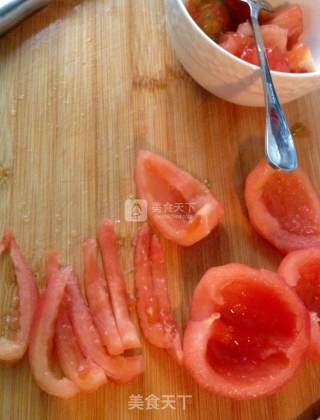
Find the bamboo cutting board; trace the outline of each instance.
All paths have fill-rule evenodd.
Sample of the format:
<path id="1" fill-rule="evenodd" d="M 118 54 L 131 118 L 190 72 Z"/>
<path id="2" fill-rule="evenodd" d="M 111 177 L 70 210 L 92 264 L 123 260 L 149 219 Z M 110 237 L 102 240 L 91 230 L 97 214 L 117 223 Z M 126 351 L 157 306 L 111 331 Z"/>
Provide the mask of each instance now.
<path id="1" fill-rule="evenodd" d="M 56 0 L 47 8 L 23 23 L 0 40 L 0 228 L 12 227 L 41 285 L 41 275 L 45 253 L 52 248 L 60 249 L 64 263 L 72 263 L 77 271 L 82 272 L 80 241 L 93 234 L 103 215 L 117 221 L 122 263 L 129 289 L 132 289 L 132 241 L 137 225 L 124 220 L 124 202 L 134 191 L 132 172 L 137 151 L 144 148 L 159 152 L 210 185 L 215 195 L 225 206 L 224 222 L 209 237 L 191 248 L 181 249 L 165 241 L 170 293 L 180 327 L 185 323 L 193 290 L 206 268 L 230 262 L 241 262 L 257 267 L 275 269 L 280 261 L 280 255 L 256 235 L 248 224 L 243 199 L 243 183 L 247 173 L 263 155 L 263 136 L 264 116 L 262 110 L 241 108 L 224 102 L 205 92 L 191 80 L 178 63 L 167 39 L 163 1 L 156 0 Z M 307 361 L 290 384 L 274 396 L 248 402 L 237 402 L 214 396 L 199 388 L 187 373 L 177 366 L 164 352 L 144 345 L 146 370 L 143 376 L 126 386 L 109 385 L 90 395 L 83 394 L 71 401 L 61 401 L 42 393 L 33 381 L 26 359 L 14 368 L 0 368 L 0 420 L 67 420 L 178 419 L 183 418 L 204 420 L 223 419 L 264 420 L 311 419 L 320 413 L 320 366 Z M 316 186 L 320 187 L 320 148 L 319 93 L 285 106 L 290 124 L 301 123 L 308 129 L 297 140 L 301 166 L 307 170 Z M 1 318 L 6 317 L 16 290 L 13 276 L 7 261 L 3 259 L 0 266 L 0 298 Z M 175 408 L 152 409 L 151 400 L 165 408 L 166 395 L 173 395 Z M 140 394 L 145 409 L 129 409 L 130 400 Z M 184 410 L 181 395 L 189 396 Z"/>

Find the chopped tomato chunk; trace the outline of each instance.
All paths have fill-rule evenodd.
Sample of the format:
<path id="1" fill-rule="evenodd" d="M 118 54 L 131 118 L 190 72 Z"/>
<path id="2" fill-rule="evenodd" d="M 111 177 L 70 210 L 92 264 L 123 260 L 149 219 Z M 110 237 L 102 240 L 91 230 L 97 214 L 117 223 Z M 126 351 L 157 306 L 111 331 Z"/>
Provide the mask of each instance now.
<path id="1" fill-rule="evenodd" d="M 11 363 L 18 361 L 24 356 L 28 346 L 32 320 L 37 306 L 38 296 L 38 291 L 34 277 L 27 264 L 19 248 L 11 231 L 7 231 L 4 235 L 2 240 L 0 243 L 0 257 L 4 252 L 8 252 L 14 267 L 16 278 L 18 284 L 19 304 L 19 327 L 15 339 L 11 339 L 4 337 L 0 337 L 0 361 Z"/>
<path id="2" fill-rule="evenodd" d="M 296 43 L 293 47 L 288 53 L 288 59 L 290 71 L 294 73 L 300 73 L 311 72 L 315 71 L 316 67 L 312 57 L 312 55 L 309 47 L 302 43 Z"/>

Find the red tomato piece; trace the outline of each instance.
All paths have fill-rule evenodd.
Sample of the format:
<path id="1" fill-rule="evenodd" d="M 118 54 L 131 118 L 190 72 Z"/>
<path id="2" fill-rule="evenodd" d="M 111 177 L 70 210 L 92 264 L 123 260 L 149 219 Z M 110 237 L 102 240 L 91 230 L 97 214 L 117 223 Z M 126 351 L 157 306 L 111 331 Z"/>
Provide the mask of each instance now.
<path id="1" fill-rule="evenodd" d="M 135 173 L 135 178 L 137 193 L 138 197 L 147 201 L 148 207 L 148 216 L 153 225 L 168 239 L 178 244 L 186 246 L 192 245 L 207 236 L 216 226 L 219 222 L 223 214 L 223 208 L 204 185 L 186 172 L 180 169 L 172 163 L 156 154 L 144 150 L 139 152 L 136 164 Z M 156 210 L 160 207 L 160 211 Z M 169 210 L 165 210 L 168 206 Z"/>
<path id="2" fill-rule="evenodd" d="M 150 343 L 156 347 L 163 348 L 167 348 L 167 342 L 164 331 L 164 328 L 160 320 L 158 300 L 154 297 L 153 287 L 152 268 L 149 256 L 150 242 L 150 233 L 148 225 L 145 223 L 138 233 L 135 251 L 135 281 L 136 307 L 139 319 L 140 325 L 145 336 Z"/>
<path id="3" fill-rule="evenodd" d="M 36 309 L 38 298 L 38 292 L 34 276 L 28 267 L 19 247 L 16 242 L 13 233 L 8 230 L 4 235 L 2 240 L 0 243 L 0 257 L 4 252 L 8 252 L 14 268 L 18 286 L 19 302 L 19 327 L 15 339 L 11 339 L 4 337 L 0 337 L 0 361 L 11 363 L 18 361 L 24 356 L 28 346 L 32 320 Z"/>
<path id="4" fill-rule="evenodd" d="M 141 347 L 141 345 L 137 331 L 129 316 L 128 301 L 128 297 L 122 271 L 118 259 L 117 244 L 117 240 L 114 229 L 113 223 L 109 220 L 105 219 L 98 228 L 97 235 L 98 242 L 101 252 L 104 270 L 105 275 L 109 289 L 112 303 L 113 312 L 124 349 L 132 349 Z"/>
<path id="5" fill-rule="evenodd" d="M 268 61 L 270 68 L 275 71 L 284 72 L 290 72 L 288 61 L 287 54 L 282 52 L 278 47 L 270 48 L 266 45 L 265 51 Z M 249 47 L 244 49 L 241 55 L 242 59 L 252 64 L 259 65 L 259 63 L 256 46 Z"/>
<path id="6" fill-rule="evenodd" d="M 308 249 L 295 251 L 287 255 L 283 260 L 279 267 L 278 272 L 293 289 L 304 303 L 310 315 L 311 329 L 311 340 L 309 352 L 309 356 L 315 360 L 320 361 L 320 328 L 319 324 L 320 312 L 320 248 L 310 248 Z"/>
<path id="7" fill-rule="evenodd" d="M 56 273 L 51 276 L 48 280 L 46 289 L 42 294 L 33 320 L 31 334 L 29 349 L 29 358 L 31 370 L 35 380 L 41 389 L 51 395 L 61 398 L 66 399 L 73 397 L 80 391 L 74 382 L 65 377 L 60 378 L 55 375 L 51 368 L 51 362 L 52 348 L 55 331 L 55 324 L 58 317 L 60 306 L 63 300 L 66 286 L 71 273 L 71 268 L 67 267 L 61 269 Z"/>
<path id="8" fill-rule="evenodd" d="M 84 265 L 84 275 L 86 294 L 90 309 L 95 325 L 98 330 L 103 343 L 106 347 L 111 355 L 115 355 L 122 354 L 125 350 L 118 330 L 112 308 L 109 294 L 106 282 L 101 273 L 99 268 L 96 254 L 97 250 L 97 245 L 95 239 L 89 239 L 83 243 Z"/>
<path id="9" fill-rule="evenodd" d="M 249 21 L 245 21 L 245 22 L 239 24 L 237 30 L 237 34 L 247 37 L 252 37 L 252 39 L 254 35 L 251 23 Z"/>
<path id="10" fill-rule="evenodd" d="M 152 235 L 150 252 L 151 256 L 153 285 L 154 295 L 159 304 L 159 314 L 161 322 L 169 344 L 167 348 L 168 352 L 176 359 L 179 364 L 183 364 L 183 357 L 181 340 L 177 325 L 172 309 L 168 293 L 164 251 L 158 237 L 154 234 Z"/>
<path id="11" fill-rule="evenodd" d="M 68 311 L 66 295 L 61 304 L 57 321 L 55 327 L 55 347 L 61 368 L 66 377 L 73 381 L 81 390 L 88 392 L 94 391 L 107 381 L 107 379 L 103 369 L 84 356 L 81 351 L 73 330 Z M 49 280 L 51 276 L 57 275 L 60 268 L 58 252 L 52 251 L 47 257 L 45 278 Z"/>
<path id="12" fill-rule="evenodd" d="M 261 33 L 265 46 L 272 49 L 278 48 L 282 53 L 287 53 L 288 34 L 288 30 L 277 25 L 273 24 L 267 24 L 260 27 Z"/>
<path id="13" fill-rule="evenodd" d="M 191 1 L 189 8 L 189 12 L 194 20 L 198 25 L 210 38 L 215 39 L 222 33 L 228 31 L 232 28 L 232 24 L 230 16 L 228 9 L 222 0 L 212 0 L 211 2 L 206 4 L 200 5 L 195 7 Z"/>
<path id="14" fill-rule="evenodd" d="M 181 340 L 176 321 L 174 317 L 168 293 L 165 265 L 164 252 L 157 235 L 151 233 L 147 224 L 144 224 L 138 234 L 135 255 L 135 282 L 137 301 L 137 310 L 141 327 L 145 336 L 150 343 L 159 348 L 164 348 L 176 359 L 179 364 L 183 364 L 183 356 L 181 344 Z"/>
<path id="15" fill-rule="evenodd" d="M 189 319 L 185 332 L 183 347 L 185 365 L 197 382 L 209 390 L 221 395 L 237 399 L 250 399 L 273 393 L 290 380 L 301 363 L 309 345 L 310 335 L 309 317 L 301 301 L 277 274 L 264 270 L 258 270 L 239 264 L 230 264 L 225 266 L 212 268 L 206 272 L 196 288 L 192 301 Z"/>
<path id="16" fill-rule="evenodd" d="M 302 43 L 298 43 L 293 46 L 293 48 L 287 53 L 289 66 L 292 73 L 301 73 L 312 72 L 316 70 L 316 67 L 309 47 Z"/>
<path id="17" fill-rule="evenodd" d="M 107 379 L 104 370 L 89 359 L 86 358 L 81 351 L 73 330 L 68 311 L 66 305 L 62 305 L 56 324 L 55 343 L 57 353 L 61 368 L 66 377 L 73 381 L 79 388 L 81 390 L 88 392 L 92 392 L 98 389 L 102 385 L 106 383 Z"/>
<path id="18" fill-rule="evenodd" d="M 245 48 L 254 46 L 254 39 L 251 37 L 245 36 L 241 34 L 233 32 L 228 32 L 224 34 L 219 38 L 219 45 L 232 54 L 240 58 Z"/>
<path id="19" fill-rule="evenodd" d="M 76 275 L 73 272 L 67 284 L 67 291 L 69 299 L 69 311 L 72 326 L 82 352 L 86 357 L 104 369 L 108 377 L 113 380 L 120 383 L 125 383 L 130 381 L 143 372 L 143 359 L 141 355 L 129 357 L 119 356 L 112 357 L 107 354 L 95 326 L 89 309 L 81 293 Z"/>
<path id="20" fill-rule="evenodd" d="M 288 4 L 290 5 L 285 5 L 278 8 L 273 12 L 268 14 L 263 14 L 263 22 L 276 25 L 288 30 L 288 48 L 290 48 L 296 43 L 297 43 L 304 29 L 303 24 L 303 12 L 300 5 L 294 4 Z"/>
<path id="21" fill-rule="evenodd" d="M 290 173 L 273 170 L 263 159 L 258 165 L 247 177 L 245 189 L 245 198 L 251 223 L 257 232 L 282 252 L 285 253 L 300 249 L 320 246 L 320 201 L 307 175 L 300 169 Z"/>
<path id="22" fill-rule="evenodd" d="M 248 5 L 243 2 L 239 0 L 225 0 L 225 2 L 230 11 L 233 20 L 238 23 L 242 23 L 250 18 L 250 14 Z"/>

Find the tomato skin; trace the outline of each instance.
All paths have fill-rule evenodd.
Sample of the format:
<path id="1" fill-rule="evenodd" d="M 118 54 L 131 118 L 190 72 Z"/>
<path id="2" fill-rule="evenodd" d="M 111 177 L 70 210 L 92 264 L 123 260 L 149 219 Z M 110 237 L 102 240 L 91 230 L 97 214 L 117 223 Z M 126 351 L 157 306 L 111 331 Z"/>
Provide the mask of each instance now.
<path id="1" fill-rule="evenodd" d="M 148 207 L 148 218 L 152 225 L 164 236 L 168 239 L 180 245 L 186 246 L 190 246 L 204 238 L 216 227 L 223 215 L 223 208 L 204 185 L 193 177 L 188 173 L 180 169 L 172 163 L 158 155 L 148 151 L 141 150 L 138 155 L 135 170 L 135 179 L 137 195 L 140 198 L 146 200 Z M 160 204 L 163 208 L 168 204 L 169 206 L 182 205 L 183 209 L 180 213 L 174 213 L 162 211 L 159 213 L 154 211 L 154 205 Z"/>
<path id="2" fill-rule="evenodd" d="M 305 304 L 307 309 L 309 312 L 311 328 L 311 340 L 308 353 L 309 357 L 320 363 L 320 337 L 319 314 L 308 308 L 308 303 L 301 294 L 299 290 L 299 281 L 306 282 L 311 281 L 307 278 L 305 279 L 301 278 L 300 269 L 309 269 L 309 274 L 308 276 L 311 280 L 314 276 L 320 278 L 320 248 L 310 248 L 291 252 L 283 259 L 278 269 L 278 272 L 286 282 L 297 294 Z M 320 292 L 320 282 L 318 288 L 319 293 L 313 298 L 318 299 Z M 304 286 L 308 287 L 308 283 Z"/>
<path id="3" fill-rule="evenodd" d="M 105 345 L 111 355 L 115 355 L 122 354 L 125 350 L 117 327 L 111 304 L 110 297 L 105 279 L 103 278 L 99 268 L 96 255 L 97 249 L 97 245 L 95 239 L 88 239 L 83 244 L 84 268 L 84 275 L 86 294 L 92 316 L 95 324 L 98 330 L 104 345 Z"/>
<path id="4" fill-rule="evenodd" d="M 63 300 L 66 286 L 72 270 L 69 266 L 61 269 L 49 278 L 46 289 L 42 294 L 33 321 L 29 349 L 29 359 L 31 370 L 35 380 L 41 389 L 51 395 L 64 399 L 68 399 L 73 397 L 80 391 L 74 382 L 65 377 L 61 378 L 56 377 L 50 366 L 52 350 L 52 345 L 55 332 L 55 324 L 58 317 L 60 306 Z"/>
<path id="5" fill-rule="evenodd" d="M 97 233 L 97 238 L 102 257 L 103 266 L 106 280 L 109 288 L 112 307 L 116 323 L 124 349 L 133 349 L 141 347 L 141 345 L 138 334 L 134 325 L 129 316 L 128 303 L 128 298 L 122 271 L 118 259 L 117 240 L 113 224 L 109 219 L 104 219 L 98 228 Z"/>
<path id="6" fill-rule="evenodd" d="M 301 301 L 277 274 L 264 270 L 258 270 L 239 264 L 227 264 L 229 265 L 209 269 L 202 278 L 196 288 L 192 300 L 189 317 L 184 336 L 183 348 L 185 365 L 193 377 L 200 385 L 217 394 L 239 400 L 250 399 L 272 394 L 289 381 L 303 360 L 309 344 L 310 336 L 310 325 L 308 315 Z M 217 370 L 208 362 L 207 353 L 210 340 L 216 332 L 221 315 L 220 305 L 228 304 L 223 294 L 224 288 L 231 287 L 235 281 L 246 281 L 249 286 L 259 286 L 272 293 L 279 298 L 284 306 L 292 315 L 294 322 L 290 331 L 290 340 L 286 338 L 279 345 L 281 351 L 285 352 L 286 362 L 280 369 L 276 364 L 264 367 L 264 358 L 256 368 L 253 364 L 247 372 L 243 371 L 244 377 L 238 376 L 233 379 L 233 371 L 222 373 Z M 248 325 L 256 321 L 254 317 L 248 320 Z M 269 349 L 263 349 L 267 355 Z M 273 319 L 271 311 L 269 319 Z"/>
<path id="7" fill-rule="evenodd" d="M 18 286 L 19 300 L 19 324 L 20 326 L 16 338 L 12 340 L 4 337 L 0 337 L 0 361 L 10 364 L 12 364 L 20 360 L 24 355 L 27 349 L 29 341 L 32 322 L 38 301 L 38 291 L 34 277 L 25 260 L 12 232 L 7 229 L 0 243 L 0 257 L 4 252 L 8 252 L 14 268 Z"/>
<path id="8" fill-rule="evenodd" d="M 144 335 L 151 344 L 157 347 L 166 349 L 171 356 L 176 360 L 178 364 L 182 365 L 183 361 L 183 355 L 180 336 L 173 313 L 168 293 L 167 280 L 165 270 L 165 262 L 164 251 L 158 237 L 152 233 L 147 224 L 145 223 L 138 232 L 135 251 L 135 273 L 136 305 L 140 324 Z"/>
<path id="9" fill-rule="evenodd" d="M 277 172 L 269 166 L 265 160 L 262 160 L 250 173 L 247 177 L 245 185 L 245 199 L 251 224 L 258 233 L 284 254 L 288 253 L 295 250 L 314 247 L 320 247 L 320 202 L 317 194 L 314 189 L 309 178 L 300 168 L 290 174 Z M 283 186 L 282 194 L 282 202 L 277 199 L 274 205 L 278 203 L 281 210 L 283 218 L 289 213 L 288 227 L 282 225 L 278 219 L 271 214 L 264 200 L 264 194 L 268 193 L 268 189 L 272 184 L 265 190 L 265 187 L 275 174 L 285 180 L 289 180 L 293 179 L 290 187 Z M 304 204 L 309 218 L 303 226 L 304 221 L 303 216 L 295 215 L 296 208 L 292 210 L 290 206 L 294 205 L 294 201 L 302 200 L 300 199 L 302 189 L 308 202 Z M 292 219 L 296 218 L 299 216 L 299 222 L 304 230 L 300 233 L 294 229 L 296 221 L 292 220 L 292 227 L 290 224 Z M 288 205 L 284 200 L 284 194 L 288 195 L 291 201 Z M 295 193 L 298 187 L 301 188 Z"/>

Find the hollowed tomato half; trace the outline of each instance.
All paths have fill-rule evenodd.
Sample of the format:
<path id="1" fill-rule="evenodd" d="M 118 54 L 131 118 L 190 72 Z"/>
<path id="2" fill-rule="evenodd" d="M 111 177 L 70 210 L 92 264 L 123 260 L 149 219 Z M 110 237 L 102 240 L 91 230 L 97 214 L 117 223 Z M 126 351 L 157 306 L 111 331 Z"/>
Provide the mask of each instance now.
<path id="1" fill-rule="evenodd" d="M 290 173 L 278 171 L 273 169 L 263 160 L 258 165 L 247 177 L 245 189 L 245 199 L 251 223 L 257 232 L 282 252 L 287 253 L 295 250 L 320 246 L 320 201 L 307 175 L 300 168 Z"/>
<path id="2" fill-rule="evenodd" d="M 264 270 L 258 270 L 239 264 L 230 264 L 225 266 L 213 268 L 206 272 L 197 287 L 193 296 L 189 319 L 184 337 L 184 362 L 191 374 L 198 383 L 209 390 L 218 394 L 237 399 L 249 399 L 273 393 L 284 384 L 291 379 L 302 360 L 309 345 L 310 328 L 308 315 L 301 301 L 277 274 Z"/>
<path id="3" fill-rule="evenodd" d="M 311 339 L 309 351 L 309 356 L 316 360 L 320 361 L 320 328 L 319 324 L 320 310 L 320 249 L 316 248 L 301 250 L 290 253 L 284 259 L 280 265 L 278 272 L 293 289 L 304 303 L 310 315 L 311 329 Z"/>

